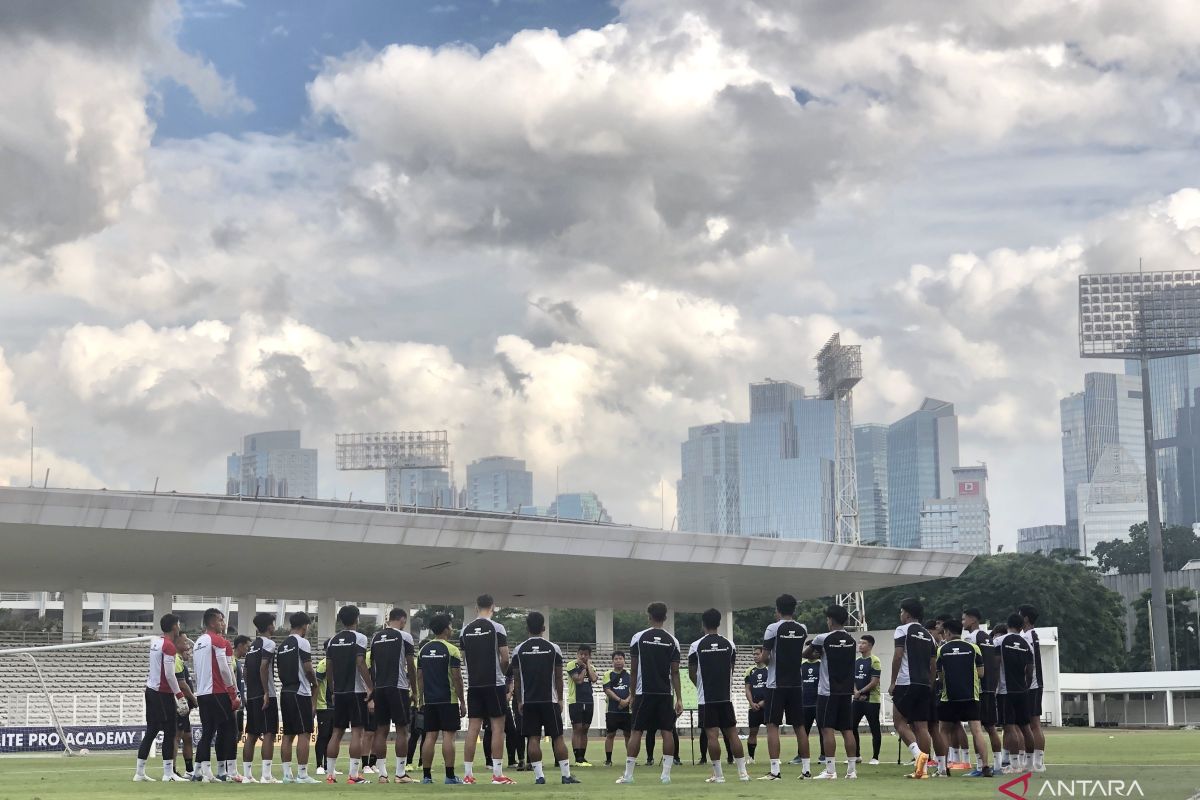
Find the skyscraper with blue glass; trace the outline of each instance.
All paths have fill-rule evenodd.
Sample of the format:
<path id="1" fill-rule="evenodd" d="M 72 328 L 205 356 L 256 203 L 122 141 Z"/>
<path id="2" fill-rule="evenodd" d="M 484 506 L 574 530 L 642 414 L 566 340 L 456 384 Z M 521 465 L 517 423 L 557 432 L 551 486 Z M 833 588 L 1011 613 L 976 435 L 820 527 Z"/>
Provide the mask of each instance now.
<path id="1" fill-rule="evenodd" d="M 1200 521 L 1195 464 L 1195 450 L 1186 443 L 1181 448 L 1180 433 L 1186 438 L 1195 437 L 1190 422 L 1192 411 L 1199 401 L 1196 394 L 1200 389 L 1200 354 L 1158 359 L 1150 361 L 1151 398 L 1157 471 L 1162 503 L 1162 521 L 1169 525 L 1190 525 Z M 1140 365 L 1135 361 L 1126 361 L 1126 375 L 1140 375 Z"/>
<path id="2" fill-rule="evenodd" d="M 953 469 L 959 465 L 958 425 L 953 403 L 927 397 L 919 409 L 889 426 L 887 438 L 889 546 L 905 548 L 921 548 L 920 519 L 923 502 L 931 499 L 956 497 L 956 489 Z"/>
<path id="3" fill-rule="evenodd" d="M 873 544 L 884 546 L 888 545 L 888 489 L 887 442 L 888 426 L 880 424 L 864 424 L 854 426 L 854 434 L 860 532 L 860 541 L 864 544 Z"/>

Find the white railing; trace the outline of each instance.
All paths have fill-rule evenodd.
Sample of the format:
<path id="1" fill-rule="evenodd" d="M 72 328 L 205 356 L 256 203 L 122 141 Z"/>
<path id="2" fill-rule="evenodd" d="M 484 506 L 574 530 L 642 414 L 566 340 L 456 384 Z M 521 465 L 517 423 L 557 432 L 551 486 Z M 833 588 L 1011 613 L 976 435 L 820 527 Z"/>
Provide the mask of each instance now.
<path id="1" fill-rule="evenodd" d="M 57 693 L 50 696 L 60 724 L 67 726 L 108 725 L 130 725 L 143 723 L 145 719 L 144 695 L 139 693 Z M 8 726 L 41 726 L 53 724 L 45 695 L 38 693 L 28 693 L 19 699 L 14 713 L 9 716 Z"/>

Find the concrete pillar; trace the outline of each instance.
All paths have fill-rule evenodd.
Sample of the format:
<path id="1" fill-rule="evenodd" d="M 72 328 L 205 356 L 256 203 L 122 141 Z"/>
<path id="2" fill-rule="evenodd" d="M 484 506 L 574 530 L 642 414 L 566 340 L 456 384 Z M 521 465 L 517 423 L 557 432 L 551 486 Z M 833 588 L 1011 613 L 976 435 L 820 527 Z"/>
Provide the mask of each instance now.
<path id="1" fill-rule="evenodd" d="M 284 598 L 277 601 L 276 616 L 276 627 L 285 631 L 289 629 L 287 621 L 287 602 Z"/>
<path id="2" fill-rule="evenodd" d="M 235 624 L 227 617 L 227 626 L 236 627 L 238 633 L 252 637 L 255 635 L 252 620 L 257 611 L 257 597 L 253 594 L 247 594 L 237 597 L 237 619 Z"/>
<path id="3" fill-rule="evenodd" d="M 337 625 L 336 618 L 338 609 L 336 600 L 331 598 L 318 600 L 318 614 L 317 631 L 319 639 L 323 642 L 333 636 L 337 631 Z"/>
<path id="4" fill-rule="evenodd" d="M 1088 711 L 1089 727 L 1097 727 L 1097 722 L 1095 714 L 1094 694 L 1091 692 L 1087 692 L 1087 705 Z"/>
<path id="5" fill-rule="evenodd" d="M 476 618 L 476 607 L 473 605 L 463 605 L 463 617 L 459 624 L 460 628 Z"/>
<path id="6" fill-rule="evenodd" d="M 727 609 L 722 611 L 722 617 L 719 629 L 720 634 L 733 643 L 734 623 L 734 618 L 732 610 Z"/>
<path id="7" fill-rule="evenodd" d="M 1172 690 L 1168 689 L 1166 692 L 1166 723 L 1168 727 L 1173 727 L 1175 723 L 1173 702 L 1174 698 L 1174 694 Z"/>
<path id="8" fill-rule="evenodd" d="M 546 639 L 551 639 L 551 608 L 548 606 L 544 606 L 538 609 L 543 615 L 545 619 L 545 631 L 543 635 Z M 513 635 L 511 631 L 509 635 Z"/>
<path id="9" fill-rule="evenodd" d="M 101 634 L 107 638 L 110 632 L 111 620 L 111 593 L 103 593 L 102 598 L 103 608 L 102 606 Z"/>
<path id="10" fill-rule="evenodd" d="M 49 597 L 49 592 L 38 592 L 39 611 L 38 615 L 40 619 L 46 616 Z"/>
<path id="11" fill-rule="evenodd" d="M 174 596 L 171 592 L 157 592 L 153 594 L 153 630 L 156 634 L 161 632 L 159 625 L 161 618 L 165 615 L 172 612 L 173 608 Z"/>
<path id="12" fill-rule="evenodd" d="M 595 610 L 595 642 L 600 649 L 612 649 L 614 645 L 614 611 L 610 608 Z"/>
<path id="13" fill-rule="evenodd" d="M 63 617 L 62 634 L 64 642 L 75 642 L 82 640 L 83 624 L 83 591 L 78 589 L 68 589 L 63 592 Z"/>
<path id="14" fill-rule="evenodd" d="M 664 625 L 665 630 L 673 635 L 675 631 L 675 611 L 672 609 L 668 609 L 667 616 Z"/>

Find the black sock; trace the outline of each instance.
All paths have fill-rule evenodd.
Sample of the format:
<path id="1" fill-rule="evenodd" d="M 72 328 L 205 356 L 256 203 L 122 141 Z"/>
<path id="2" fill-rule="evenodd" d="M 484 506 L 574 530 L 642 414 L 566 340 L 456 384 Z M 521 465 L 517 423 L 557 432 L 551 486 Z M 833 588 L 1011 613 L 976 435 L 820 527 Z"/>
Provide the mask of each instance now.
<path id="1" fill-rule="evenodd" d="M 427 767 L 423 767 L 423 777 L 430 779 L 432 778 L 431 772 L 431 768 Z"/>
<path id="2" fill-rule="evenodd" d="M 187 773 L 193 772 L 194 766 L 193 759 L 189 758 L 185 758 L 185 765 Z"/>
<path id="3" fill-rule="evenodd" d="M 584 746 L 580 748 L 580 761 L 586 762 L 586 751 L 587 749 L 586 738 Z"/>
<path id="4" fill-rule="evenodd" d="M 757 745 L 757 743 L 747 744 L 749 758 L 754 758 Z"/>
<path id="5" fill-rule="evenodd" d="M 448 778 L 455 778 L 455 771 L 453 767 L 445 767 L 445 776 Z"/>

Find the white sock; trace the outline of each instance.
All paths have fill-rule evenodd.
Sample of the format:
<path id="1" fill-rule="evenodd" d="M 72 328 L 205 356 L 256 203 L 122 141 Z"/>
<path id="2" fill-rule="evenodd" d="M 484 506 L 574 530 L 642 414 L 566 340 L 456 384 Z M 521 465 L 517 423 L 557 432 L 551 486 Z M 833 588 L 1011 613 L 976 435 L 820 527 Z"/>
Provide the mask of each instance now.
<path id="1" fill-rule="evenodd" d="M 503 759 L 492 759 L 492 769 L 494 777 L 499 777 L 503 775 Z"/>
<path id="2" fill-rule="evenodd" d="M 163 764 L 163 771 L 164 779 L 171 777 L 174 773 L 174 761 L 172 760 L 169 761 L 164 759 Z"/>
<path id="3" fill-rule="evenodd" d="M 997 772 L 1002 768 L 1003 751 L 1000 751 L 992 753 L 992 762 L 993 770 Z"/>
<path id="4" fill-rule="evenodd" d="M 723 777 L 723 768 L 722 759 L 718 756 L 717 758 L 712 760 L 712 767 L 715 777 Z"/>
<path id="5" fill-rule="evenodd" d="M 637 761 L 636 757 L 627 757 L 626 760 L 624 776 L 627 779 L 632 779 Z"/>
<path id="6" fill-rule="evenodd" d="M 825 768 L 827 773 L 831 775 L 836 776 L 836 759 L 832 757 L 826 759 Z"/>
<path id="7" fill-rule="evenodd" d="M 376 766 L 378 773 L 381 777 L 387 777 L 388 775 L 386 767 L 386 755 L 385 757 L 376 761 Z"/>
<path id="8" fill-rule="evenodd" d="M 326 772 L 327 776 L 331 776 L 335 775 L 336 769 L 336 757 L 329 757 L 327 756 L 325 760 L 326 762 Z"/>
<path id="9" fill-rule="evenodd" d="M 1000 760 L 1001 766 L 1005 762 L 1010 760 L 1009 752 L 1005 749 L 1000 750 Z"/>
<path id="10" fill-rule="evenodd" d="M 1018 762 L 1019 766 L 1023 769 L 1028 766 L 1028 754 L 1024 751 L 1018 751 Z"/>
<path id="11" fill-rule="evenodd" d="M 407 756 L 397 756 L 395 759 L 395 772 L 397 777 L 403 776 L 405 772 L 407 760 Z"/>
<path id="12" fill-rule="evenodd" d="M 570 759 L 565 759 L 558 762 L 558 763 L 562 777 L 570 777 L 571 773 L 570 764 Z"/>
<path id="13" fill-rule="evenodd" d="M 210 762 L 199 762 L 194 765 L 199 769 L 201 776 L 212 776 L 211 767 Z"/>
<path id="14" fill-rule="evenodd" d="M 811 758 L 802 758 L 802 772 L 809 772 L 811 765 Z"/>
<path id="15" fill-rule="evenodd" d="M 770 770 L 771 774 L 779 775 L 781 768 L 781 759 L 770 759 Z"/>
<path id="16" fill-rule="evenodd" d="M 1044 750 L 1035 749 L 1033 755 L 1033 763 L 1035 767 L 1040 767 L 1044 766 Z"/>
<path id="17" fill-rule="evenodd" d="M 361 758 L 350 758 L 349 777 L 357 777 L 360 775 L 361 763 Z"/>
<path id="18" fill-rule="evenodd" d="M 851 776 L 856 775 L 857 764 L 860 759 L 856 758 L 857 759 L 850 759 L 848 762 L 847 770 L 846 772 L 847 776 Z"/>
<path id="19" fill-rule="evenodd" d="M 292 771 L 292 762 L 284 762 L 282 765 L 282 772 L 284 778 L 291 778 L 293 774 Z"/>
<path id="20" fill-rule="evenodd" d="M 473 761 L 468 761 L 463 764 L 464 770 L 464 777 L 468 777 L 473 776 Z"/>
<path id="21" fill-rule="evenodd" d="M 303 778 L 308 777 L 308 772 L 307 763 L 299 764 L 297 773 L 299 778 Z"/>
<path id="22" fill-rule="evenodd" d="M 262 760 L 261 775 L 261 779 L 268 779 L 273 778 L 272 769 L 272 760 Z"/>
<path id="23" fill-rule="evenodd" d="M 144 775 L 145 771 L 146 759 L 137 758 L 136 763 L 136 775 Z"/>
<path id="24" fill-rule="evenodd" d="M 947 772 L 947 756 L 937 756 L 937 763 L 938 771 L 943 774 Z"/>
<path id="25" fill-rule="evenodd" d="M 250 761 L 243 761 L 243 773 L 247 776 L 253 776 L 253 763 Z"/>
<path id="26" fill-rule="evenodd" d="M 745 756 L 740 758 L 735 758 L 735 762 L 739 775 L 742 776 L 747 774 L 746 760 Z"/>
<path id="27" fill-rule="evenodd" d="M 920 753 L 920 747 L 915 741 L 909 744 L 910 752 L 915 759 Z"/>
<path id="28" fill-rule="evenodd" d="M 664 754 L 662 769 L 662 777 L 670 777 L 671 769 L 674 763 L 674 756 L 668 756 Z"/>
<path id="29" fill-rule="evenodd" d="M 535 774 L 535 778 L 544 778 L 544 769 L 542 760 L 536 762 L 532 762 L 531 766 L 532 766 Z"/>

